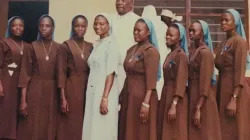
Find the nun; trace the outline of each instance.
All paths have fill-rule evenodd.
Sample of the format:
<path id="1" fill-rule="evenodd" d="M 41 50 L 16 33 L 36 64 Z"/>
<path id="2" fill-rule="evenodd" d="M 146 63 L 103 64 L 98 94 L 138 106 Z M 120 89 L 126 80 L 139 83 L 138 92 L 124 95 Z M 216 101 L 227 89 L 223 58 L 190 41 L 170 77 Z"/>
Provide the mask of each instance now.
<path id="1" fill-rule="evenodd" d="M 118 81 L 118 69 L 119 65 L 120 53 L 118 48 L 112 35 L 112 23 L 108 14 L 103 13 L 99 14 L 95 17 L 93 27 L 95 32 L 100 38 L 96 43 L 94 48 L 87 62 L 90 68 L 90 72 L 88 80 L 87 90 L 86 95 L 86 102 L 84 118 L 82 136 L 82 140 L 117 140 L 118 128 L 118 98 L 119 94 Z"/>
<path id="2" fill-rule="evenodd" d="M 60 106 L 61 114 L 59 119 L 58 130 L 58 134 L 57 136 L 58 140 L 80 140 L 82 137 L 82 127 L 84 116 L 85 103 L 86 99 L 86 94 L 87 84 L 89 73 L 89 67 L 87 61 L 90 55 L 93 48 L 91 43 L 84 40 L 84 36 L 86 32 L 88 25 L 88 21 L 86 17 L 82 15 L 78 15 L 73 18 L 71 25 L 71 32 L 70 39 L 64 42 L 61 48 L 59 60 L 58 77 L 59 78 L 58 83 L 58 88 L 60 88 Z"/>
<path id="3" fill-rule="evenodd" d="M 53 39 L 53 35 L 55 26 L 53 18 L 48 15 L 43 15 L 39 20 L 38 26 L 39 30 L 38 37 L 36 41 L 32 42 L 27 54 L 23 60 L 25 60 L 22 64 L 19 81 L 19 86 L 22 90 L 20 102 L 20 112 L 22 116 L 18 124 L 17 137 L 18 140 L 55 140 L 56 136 L 56 126 L 58 115 L 58 95 L 56 83 L 57 75 L 57 71 L 58 59 L 60 44 L 56 43 Z"/>
<path id="4" fill-rule="evenodd" d="M 214 140 L 221 140 L 221 129 L 220 124 L 217 104 L 216 99 L 216 93 L 215 89 L 216 81 L 216 77 L 214 71 L 214 61 L 213 48 L 212 41 L 208 25 L 205 21 L 201 20 L 197 20 L 190 25 L 189 32 L 190 40 L 193 41 L 193 48 L 195 48 L 190 55 L 189 70 L 189 83 L 188 81 L 189 91 L 189 140 L 200 140 L 205 138 L 209 140 L 209 139 Z"/>
<path id="5" fill-rule="evenodd" d="M 222 140 L 250 140 L 250 110 L 249 112 L 250 104 L 250 89 L 246 81 L 245 75 L 246 69 L 249 69 L 250 58 L 249 55 L 249 47 L 247 43 L 244 29 L 239 12 L 233 9 L 227 9 L 221 16 L 221 27 L 222 31 L 226 33 L 227 39 L 221 43 L 221 51 L 216 54 L 215 65 L 219 72 L 219 78 L 217 92 L 218 98 L 220 120 L 221 126 L 222 136 Z"/>
<path id="6" fill-rule="evenodd" d="M 126 79 L 122 91 L 120 95 L 119 100 L 121 107 L 119 119 L 119 140 L 157 140 L 157 115 L 158 97 L 156 87 L 157 82 L 161 77 L 160 60 L 160 56 L 158 50 L 158 44 L 154 26 L 150 20 L 144 18 L 140 18 L 136 23 L 134 27 L 134 40 L 138 43 L 129 49 L 128 49 L 126 57 L 124 63 L 124 68 L 126 72 Z"/>
<path id="7" fill-rule="evenodd" d="M 186 86 L 188 79 L 188 49 L 185 28 L 181 24 L 175 23 L 170 25 L 166 34 L 166 43 L 167 47 L 171 49 L 171 53 L 167 56 L 163 65 L 164 85 L 162 91 L 160 103 L 159 107 L 158 120 L 157 124 L 158 126 L 158 140 L 188 140 L 188 97 L 186 93 Z"/>
<path id="8" fill-rule="evenodd" d="M 20 90 L 18 87 L 18 82 L 21 66 L 23 55 L 26 55 L 27 49 L 29 46 L 22 38 L 24 31 L 24 21 L 21 17 L 15 16 L 10 18 L 8 22 L 7 30 L 5 36 L 1 42 L 0 40 L 0 115 L 0 140 L 5 140 L 16 139 L 17 112 L 18 102 L 18 95 L 20 94 Z"/>

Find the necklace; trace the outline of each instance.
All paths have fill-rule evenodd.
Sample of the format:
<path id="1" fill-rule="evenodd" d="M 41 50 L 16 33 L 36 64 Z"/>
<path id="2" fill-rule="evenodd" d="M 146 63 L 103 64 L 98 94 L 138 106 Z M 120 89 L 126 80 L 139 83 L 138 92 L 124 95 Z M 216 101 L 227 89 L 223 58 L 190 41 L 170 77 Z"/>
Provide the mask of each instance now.
<path id="1" fill-rule="evenodd" d="M 81 54 L 81 58 L 84 59 L 84 42 L 83 40 L 82 50 L 77 43 L 73 40 L 73 41 L 78 48 Z"/>
<path id="2" fill-rule="evenodd" d="M 47 62 L 49 60 L 49 56 L 53 42 L 52 40 L 51 42 L 51 46 L 50 44 L 49 52 L 47 52 L 47 51 L 44 44 L 43 39 L 42 41 L 43 47 L 46 54 L 45 60 L 46 58 Z"/>
<path id="3" fill-rule="evenodd" d="M 134 56 L 138 51 L 140 48 L 136 51 L 135 50 L 138 46 L 137 44 L 135 48 L 134 46 L 133 52 L 130 59 L 129 58 L 129 62 L 131 62 L 133 60 Z M 140 46 L 143 47 L 145 45 Z"/>
<path id="4" fill-rule="evenodd" d="M 175 63 L 172 57 L 172 56 L 174 53 L 175 52 L 178 50 L 179 50 L 180 47 L 177 48 L 171 52 L 169 54 L 167 57 L 167 58 L 163 65 L 164 69 L 167 65 L 167 63 L 170 63 L 169 66 L 170 69 L 173 63 L 174 65 Z M 172 60 L 169 60 L 170 59 Z"/>
<path id="5" fill-rule="evenodd" d="M 18 48 L 19 46 L 20 52 L 20 54 L 23 55 L 23 41 L 21 41 L 21 45 L 22 43 L 21 47 L 15 42 L 17 41 L 15 41 L 12 39 L 11 39 Z"/>

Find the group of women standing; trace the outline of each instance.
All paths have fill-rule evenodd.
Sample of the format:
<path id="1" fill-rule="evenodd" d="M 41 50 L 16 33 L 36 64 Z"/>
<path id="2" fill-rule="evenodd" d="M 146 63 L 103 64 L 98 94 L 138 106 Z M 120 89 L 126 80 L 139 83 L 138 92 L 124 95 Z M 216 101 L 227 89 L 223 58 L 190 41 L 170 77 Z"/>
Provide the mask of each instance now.
<path id="1" fill-rule="evenodd" d="M 166 35 L 166 46 L 172 50 L 164 62 L 163 69 L 159 68 L 160 58 L 154 25 L 150 20 L 142 18 L 137 21 L 134 28 L 134 38 L 137 43 L 128 50 L 123 65 L 127 75 L 123 89 L 119 89 L 117 84 L 118 70 L 120 66 L 120 53 L 113 37 L 111 20 L 107 14 L 98 14 L 95 18 L 93 28 L 100 39 L 93 45 L 83 39 L 88 26 L 88 21 L 85 16 L 79 15 L 73 18 L 70 39 L 61 44 L 56 43 L 53 39 L 55 24 L 52 17 L 45 15 L 40 18 L 38 24 L 39 31 L 37 40 L 30 44 L 23 42 L 22 37 L 24 29 L 24 20 L 20 17 L 14 17 L 9 20 L 6 36 L 0 43 L 0 140 L 10 139 L 23 140 L 109 140 L 244 140 L 250 140 L 250 113 L 248 109 L 250 105 L 249 88 L 245 79 L 246 64 L 250 61 L 244 30 L 239 13 L 231 8 L 221 15 L 221 29 L 227 33 L 227 40 L 222 43 L 222 50 L 214 57 L 211 37 L 207 22 L 200 20 L 193 22 L 189 29 L 190 40 L 194 43 L 190 46 L 194 48 L 192 52 L 188 52 L 188 47 L 185 29 L 180 23 L 174 23 L 169 26 Z M 158 102 L 156 87 L 157 81 L 161 78 L 165 78 L 160 102 Z M 219 71 L 219 80 L 217 81 L 214 71 L 214 64 Z M 119 114 L 118 104 L 121 105 Z M 164 76 L 160 75 L 162 69 Z"/>

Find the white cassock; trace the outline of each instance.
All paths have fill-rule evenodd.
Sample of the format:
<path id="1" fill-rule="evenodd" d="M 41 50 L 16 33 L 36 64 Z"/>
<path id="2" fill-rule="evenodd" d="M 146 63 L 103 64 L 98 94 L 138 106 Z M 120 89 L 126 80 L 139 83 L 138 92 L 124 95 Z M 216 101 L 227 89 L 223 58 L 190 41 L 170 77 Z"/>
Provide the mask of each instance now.
<path id="1" fill-rule="evenodd" d="M 117 47 L 119 47 L 120 52 L 121 56 L 121 60 L 119 60 L 119 79 L 118 77 L 119 90 L 121 91 L 123 87 L 126 76 L 126 74 L 123 67 L 123 63 L 126 56 L 127 50 L 135 44 L 134 38 L 133 34 L 134 26 L 136 22 L 140 17 L 131 11 L 131 12 L 128 13 L 122 16 L 117 13 L 116 14 L 112 16 L 112 34 L 116 41 Z"/>
<path id="2" fill-rule="evenodd" d="M 161 21 L 159 21 L 155 28 L 156 28 L 156 32 L 158 41 L 159 47 L 160 58 L 161 68 L 163 68 L 164 63 L 167 56 L 171 51 L 171 50 L 167 48 L 166 43 L 166 35 L 167 29 L 168 27 Z M 162 89 L 164 84 L 163 69 L 161 72 L 162 77 L 157 83 L 157 91 L 159 96 L 158 96 L 160 100 Z"/>
<path id="3" fill-rule="evenodd" d="M 162 22 L 160 16 L 157 16 L 156 10 L 154 6 L 150 5 L 146 6 L 145 5 L 142 15 L 142 17 L 151 20 L 154 25 L 156 33 L 158 43 L 159 47 L 160 58 L 161 68 L 162 69 L 164 62 L 167 56 L 170 52 L 171 50 L 167 48 L 166 43 L 166 36 L 167 28 L 168 28 L 166 24 Z M 164 84 L 163 69 L 161 72 L 162 77 L 157 83 L 157 89 L 158 97 L 160 100 L 162 89 Z"/>

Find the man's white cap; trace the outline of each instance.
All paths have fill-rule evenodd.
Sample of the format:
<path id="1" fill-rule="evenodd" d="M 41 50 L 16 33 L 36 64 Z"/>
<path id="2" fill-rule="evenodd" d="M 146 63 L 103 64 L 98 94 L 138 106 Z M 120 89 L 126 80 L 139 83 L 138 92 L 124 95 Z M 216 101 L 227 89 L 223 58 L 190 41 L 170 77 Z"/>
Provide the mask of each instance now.
<path id="1" fill-rule="evenodd" d="M 180 21 L 184 18 L 181 16 L 176 16 L 176 14 L 171 11 L 167 9 L 163 9 L 161 13 L 162 16 L 166 16 L 172 18 L 172 21 L 176 20 L 179 21 Z"/>

